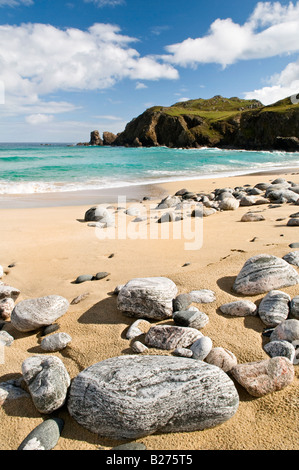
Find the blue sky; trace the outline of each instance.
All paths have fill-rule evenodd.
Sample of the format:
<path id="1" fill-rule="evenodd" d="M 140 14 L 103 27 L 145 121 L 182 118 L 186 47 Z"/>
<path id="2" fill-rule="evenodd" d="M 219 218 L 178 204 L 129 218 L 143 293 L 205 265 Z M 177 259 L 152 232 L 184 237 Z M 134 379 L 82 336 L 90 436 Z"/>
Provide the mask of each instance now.
<path id="1" fill-rule="evenodd" d="M 299 92 L 299 2 L 280 1 L 266 2 L 231 0 L 179 0 L 0 0 L 0 141 L 71 142 L 88 141 L 90 130 L 120 132 L 131 119 L 153 105 L 167 106 L 187 99 L 208 98 L 219 94 L 226 97 L 256 98 L 267 104 Z"/>

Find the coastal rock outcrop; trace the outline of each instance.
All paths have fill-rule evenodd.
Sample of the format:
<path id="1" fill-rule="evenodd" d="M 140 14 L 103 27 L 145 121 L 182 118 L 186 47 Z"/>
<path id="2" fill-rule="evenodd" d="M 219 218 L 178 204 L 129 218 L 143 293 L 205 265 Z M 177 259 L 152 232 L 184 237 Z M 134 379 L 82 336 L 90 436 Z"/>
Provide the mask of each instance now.
<path id="1" fill-rule="evenodd" d="M 205 429 L 224 423 L 236 413 L 239 403 L 238 393 L 232 380 L 220 368 L 188 358 L 165 356 L 122 356 L 104 360 L 85 369 L 74 378 L 70 388 L 67 406 L 70 414 L 78 423 L 90 431 L 111 439 L 135 439 L 155 433 L 185 432 Z"/>

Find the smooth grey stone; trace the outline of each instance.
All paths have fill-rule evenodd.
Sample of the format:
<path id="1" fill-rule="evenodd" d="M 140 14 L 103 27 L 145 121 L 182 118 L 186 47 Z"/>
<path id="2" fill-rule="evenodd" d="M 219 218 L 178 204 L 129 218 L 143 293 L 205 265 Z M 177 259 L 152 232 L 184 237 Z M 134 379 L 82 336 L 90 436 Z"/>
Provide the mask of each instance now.
<path id="1" fill-rule="evenodd" d="M 254 187 L 263 191 L 266 191 L 271 185 L 270 183 L 266 183 L 262 182 L 263 183 L 259 183 L 254 186 Z"/>
<path id="2" fill-rule="evenodd" d="M 220 204 L 220 209 L 224 211 L 226 211 L 235 210 L 239 208 L 240 203 L 241 202 L 233 197 L 227 197 L 223 199 Z"/>
<path id="3" fill-rule="evenodd" d="M 157 221 L 158 223 L 173 222 L 175 219 L 175 213 L 171 212 L 169 212 L 162 214 L 162 215 Z"/>
<path id="4" fill-rule="evenodd" d="M 64 421 L 60 418 L 49 418 L 36 427 L 23 441 L 19 446 L 18 450 L 52 450 L 56 445 L 59 439 L 64 426 Z"/>
<path id="5" fill-rule="evenodd" d="M 221 312 L 226 315 L 236 316 L 240 316 L 256 315 L 257 311 L 257 306 L 252 302 L 248 300 L 238 300 L 221 305 L 220 308 Z"/>
<path id="6" fill-rule="evenodd" d="M 193 301 L 191 295 L 187 293 L 182 293 L 184 294 L 179 294 L 173 301 L 173 310 L 174 312 L 179 311 L 187 310 L 190 305 L 191 305 L 192 301 Z"/>
<path id="7" fill-rule="evenodd" d="M 291 213 L 290 218 L 299 218 L 299 212 L 297 212 L 292 214 Z"/>
<path id="8" fill-rule="evenodd" d="M 11 315 L 11 323 L 18 331 L 25 332 L 32 331 L 51 324 L 66 313 L 69 307 L 69 301 L 62 296 L 54 295 L 47 296 L 33 299 L 27 299 L 17 303 Z"/>
<path id="9" fill-rule="evenodd" d="M 181 201 L 180 197 L 176 196 L 168 196 L 161 200 L 161 201 L 158 206 L 159 210 L 161 208 L 168 208 L 173 207 L 180 203 Z M 186 192 L 185 194 L 187 194 Z"/>
<path id="10" fill-rule="evenodd" d="M 0 285 L 0 299 L 8 298 L 12 298 L 15 302 L 16 300 L 20 294 L 19 288 L 18 290 L 17 288 L 10 286 L 4 285 Z"/>
<path id="11" fill-rule="evenodd" d="M 59 351 L 65 348 L 72 340 L 71 336 L 66 333 L 62 332 L 58 332 L 46 337 L 42 340 L 40 345 L 43 350 L 46 351 L 50 352 Z"/>
<path id="12" fill-rule="evenodd" d="M 200 290 L 194 290 L 189 293 L 190 297 L 191 295 L 192 302 L 197 303 L 204 303 L 202 304 L 210 303 L 214 302 L 216 299 L 216 295 L 214 291 L 207 289 L 202 289 Z"/>
<path id="13" fill-rule="evenodd" d="M 91 281 L 93 278 L 93 276 L 91 275 L 81 275 L 77 277 L 75 281 L 76 284 L 82 283 L 87 281 Z"/>
<path id="14" fill-rule="evenodd" d="M 261 214 L 254 213 L 250 212 L 249 212 L 245 214 L 244 214 L 241 219 L 241 222 L 249 222 L 264 221 L 265 219 L 265 217 Z"/>
<path id="15" fill-rule="evenodd" d="M 265 325 L 269 327 L 275 327 L 283 321 L 286 320 L 289 314 L 289 303 L 291 299 L 289 295 L 281 291 L 277 290 L 271 290 L 261 301 L 258 308 L 258 313 L 260 318 Z"/>
<path id="16" fill-rule="evenodd" d="M 94 276 L 93 276 L 92 280 L 100 280 L 105 278 L 111 274 L 107 272 L 99 272 Z"/>
<path id="17" fill-rule="evenodd" d="M 27 385 L 34 404 L 39 412 L 45 414 L 49 414 L 63 406 L 66 400 L 67 393 L 70 382 L 70 377 L 62 361 L 57 356 L 32 356 L 24 360 L 22 367 L 22 371 L 23 377 Z"/>
<path id="18" fill-rule="evenodd" d="M 124 212 L 128 215 L 131 216 L 139 216 L 140 214 L 140 209 L 136 207 L 131 207 L 129 208 Z"/>
<path id="19" fill-rule="evenodd" d="M 233 289 L 236 293 L 246 295 L 255 295 L 267 292 L 274 289 L 279 289 L 283 287 L 295 285 L 299 283 L 299 276 L 297 271 L 288 263 L 284 260 L 275 256 L 267 254 L 261 254 L 252 257 L 247 260 L 234 282 Z"/>
<path id="20" fill-rule="evenodd" d="M 178 311 L 173 314 L 173 319 L 176 325 L 194 328 L 196 329 L 200 329 L 207 325 L 209 321 L 209 317 L 204 313 L 199 311 L 188 310 L 186 311 Z"/>
<path id="21" fill-rule="evenodd" d="M 299 320 L 299 296 L 297 296 L 293 298 L 290 303 L 290 316 L 295 319 Z"/>
<path id="22" fill-rule="evenodd" d="M 188 327 L 184 327 L 168 325 L 155 325 L 150 328 L 145 337 L 145 344 L 148 346 L 160 349 L 169 350 L 175 349 L 179 347 L 187 347 L 191 345 L 195 341 L 203 335 L 197 329 Z"/>
<path id="23" fill-rule="evenodd" d="M 208 355 L 212 349 L 213 345 L 212 341 L 209 337 L 205 336 L 202 336 L 202 337 L 198 339 L 191 345 L 190 349 L 193 353 L 192 359 L 201 360 L 203 361 Z"/>
<path id="24" fill-rule="evenodd" d="M 133 351 L 140 354 L 148 351 L 148 347 L 144 345 L 144 344 L 139 341 L 135 341 L 131 346 Z"/>
<path id="25" fill-rule="evenodd" d="M 256 199 L 256 197 L 254 196 L 243 196 L 240 201 L 240 206 L 250 206 L 255 205 Z"/>
<path id="26" fill-rule="evenodd" d="M 299 226 L 299 219 L 295 218 L 291 219 L 289 219 L 288 223 L 287 221 L 287 226 Z"/>
<path id="27" fill-rule="evenodd" d="M 288 262 L 288 263 L 298 267 L 299 265 L 299 251 L 294 251 L 287 254 L 283 257 L 284 260 Z"/>
<path id="28" fill-rule="evenodd" d="M 117 308 L 122 312 L 128 316 L 134 317 L 160 320 L 170 318 L 172 317 L 173 309 L 173 300 L 177 294 L 177 288 L 174 282 L 167 278 L 163 277 L 150 277 L 148 278 L 138 278 L 128 281 L 120 291 L 117 298 Z"/>
<path id="29" fill-rule="evenodd" d="M 189 432 L 209 428 L 225 422 L 235 414 L 239 405 L 239 397 L 233 381 L 219 368 L 202 362 L 186 358 L 169 356 L 122 356 L 105 360 L 89 367 L 72 380 L 68 401 L 68 410 L 73 419 L 90 431 L 111 439 L 135 439 L 156 433 Z"/>
<path id="30" fill-rule="evenodd" d="M 57 324 L 52 324 L 50 325 L 45 327 L 42 331 L 41 336 L 45 336 L 49 334 L 53 333 L 59 329 L 59 325 Z"/>
<path id="31" fill-rule="evenodd" d="M 266 192 L 266 197 L 267 197 L 272 201 L 278 201 L 284 198 L 287 202 L 291 203 L 295 203 L 299 198 L 299 194 L 298 194 L 293 191 L 288 189 L 273 190 L 272 191 L 270 187 Z"/>
<path id="32" fill-rule="evenodd" d="M 291 248 L 299 248 L 299 243 L 297 242 L 293 242 L 295 243 L 292 243 L 288 246 Z"/>
<path id="33" fill-rule="evenodd" d="M 292 343 L 294 341 L 299 340 L 299 320 L 295 319 L 287 319 L 279 324 L 279 325 L 275 327 L 270 337 L 270 341 L 283 340 L 284 340 L 288 341 Z"/>
<path id="34" fill-rule="evenodd" d="M 8 347 L 12 345 L 14 341 L 14 337 L 12 336 L 7 332 L 3 330 L 1 330 L 0 333 L 0 345 L 2 344 Z"/>
<path id="35" fill-rule="evenodd" d="M 265 351 L 270 357 L 274 357 L 278 356 L 287 357 L 292 363 L 295 357 L 295 347 L 290 342 L 283 340 L 280 341 L 271 341 L 264 346 Z"/>
<path id="36" fill-rule="evenodd" d="M 126 339 L 133 339 L 143 334 L 143 332 L 139 327 L 139 325 L 143 323 L 143 324 L 148 330 L 151 324 L 147 321 L 143 319 L 138 319 L 129 327 L 127 332 L 126 335 Z"/>

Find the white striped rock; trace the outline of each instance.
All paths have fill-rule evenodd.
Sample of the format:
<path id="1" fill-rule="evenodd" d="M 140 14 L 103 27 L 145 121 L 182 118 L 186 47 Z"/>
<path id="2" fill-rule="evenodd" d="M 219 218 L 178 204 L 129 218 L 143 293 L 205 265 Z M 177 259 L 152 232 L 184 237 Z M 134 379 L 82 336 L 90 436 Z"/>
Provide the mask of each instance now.
<path id="1" fill-rule="evenodd" d="M 274 327 L 281 323 L 282 321 L 286 320 L 289 314 L 289 303 L 291 299 L 289 295 L 281 291 L 277 290 L 271 290 L 262 300 L 259 305 L 258 309 L 258 313 L 260 318 L 265 325 L 269 327 Z"/>
<path id="2" fill-rule="evenodd" d="M 80 373 L 72 381 L 67 405 L 70 415 L 81 425 L 90 431 L 105 437 L 115 439 L 135 439 L 156 433 L 189 432 L 209 428 L 225 422 L 235 414 L 239 405 L 239 397 L 233 381 L 220 368 L 192 359 L 169 356 L 122 356 L 105 360 L 91 366 Z"/>
<path id="3" fill-rule="evenodd" d="M 221 312 L 226 315 L 237 316 L 241 317 L 251 315 L 256 315 L 257 311 L 257 309 L 256 305 L 252 302 L 248 300 L 238 300 L 221 305 L 220 308 Z"/>
<path id="4" fill-rule="evenodd" d="M 273 357 L 272 359 L 256 362 L 240 364 L 231 369 L 230 373 L 247 391 L 251 396 L 260 397 L 273 392 L 281 390 L 290 384 L 294 378 L 294 367 L 290 360 L 284 357 Z"/>
<path id="5" fill-rule="evenodd" d="M 287 254 L 283 257 L 284 260 L 288 262 L 288 263 L 298 267 L 299 265 L 299 251 L 294 251 Z"/>
<path id="6" fill-rule="evenodd" d="M 67 393 L 70 382 L 70 377 L 62 361 L 57 356 L 32 356 L 24 360 L 22 367 L 22 371 L 23 377 L 27 385 L 32 399 L 35 406 L 40 413 L 49 414 L 63 406 L 66 400 Z"/>
<path id="7" fill-rule="evenodd" d="M 45 326 L 49 325 L 66 313 L 69 307 L 69 301 L 63 297 L 56 295 L 50 295 L 48 296 L 32 299 L 27 299 L 17 303 L 11 314 L 11 324 L 19 331 L 24 332 L 33 331 Z"/>
<path id="8" fill-rule="evenodd" d="M 127 316 L 141 318 L 147 318 L 159 320 L 171 318 L 173 311 L 173 300 L 177 294 L 177 288 L 174 282 L 167 278 L 163 277 L 150 277 L 148 278 L 137 278 L 129 281 L 120 291 L 117 298 L 117 306 L 119 310 Z"/>
<path id="9" fill-rule="evenodd" d="M 299 283 L 299 276 L 297 271 L 288 263 L 284 260 L 275 256 L 267 254 L 261 254 L 252 257 L 247 260 L 234 282 L 233 289 L 236 293 L 246 295 L 255 295 L 268 292 L 274 289 L 279 289 L 283 287 L 295 285 Z"/>
<path id="10" fill-rule="evenodd" d="M 194 328 L 182 327 L 178 326 L 166 325 L 155 325 L 150 328 L 145 337 L 145 344 L 148 346 L 160 349 L 169 350 L 175 349 L 181 347 L 187 347 L 194 343 L 198 339 L 203 336 L 201 332 Z"/>

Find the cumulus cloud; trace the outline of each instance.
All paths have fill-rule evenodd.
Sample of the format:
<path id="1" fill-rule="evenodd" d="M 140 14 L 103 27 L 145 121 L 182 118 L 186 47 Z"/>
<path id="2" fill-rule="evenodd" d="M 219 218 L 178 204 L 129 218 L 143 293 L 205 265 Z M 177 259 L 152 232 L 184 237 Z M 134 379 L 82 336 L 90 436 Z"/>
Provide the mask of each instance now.
<path id="1" fill-rule="evenodd" d="M 7 111 L 12 112 L 23 107 L 40 107 L 45 104 L 42 97 L 60 91 L 98 90 L 109 88 L 122 79 L 143 80 L 174 79 L 178 78 L 178 72 L 172 65 L 163 63 L 157 59 L 149 56 L 141 57 L 137 50 L 129 46 L 137 39 L 121 34 L 119 26 L 98 23 L 93 25 L 87 31 L 74 28 L 60 29 L 50 25 L 42 24 L 0 25 L 0 79 L 5 85 Z M 50 102 L 46 105 L 52 109 L 56 107 L 57 111 L 48 111 L 52 113 L 61 112 L 58 108 L 72 108 L 69 103 Z M 30 109 L 26 112 L 32 113 Z"/>
<path id="2" fill-rule="evenodd" d="M 297 52 L 299 51 L 298 31 L 299 27 L 299 1 L 295 5 L 291 2 L 287 5 L 282 5 L 278 2 L 259 2 L 251 15 L 244 24 L 235 23 L 231 18 L 223 19 L 216 19 L 212 24 L 207 35 L 195 39 L 189 38 L 180 43 L 170 45 L 165 48 L 168 54 L 163 56 L 165 61 L 175 65 L 195 67 L 199 64 L 210 63 L 217 63 L 225 67 L 241 60 L 258 59 Z"/>
<path id="3" fill-rule="evenodd" d="M 47 124 L 53 120 L 54 116 L 44 114 L 38 113 L 40 114 L 33 114 L 26 117 L 26 122 L 33 125 Z"/>
<path id="4" fill-rule="evenodd" d="M 8 6 L 11 7 L 16 7 L 21 5 L 30 6 L 34 4 L 33 0 L 0 0 L 0 7 Z"/>
<path id="5" fill-rule="evenodd" d="M 245 93 L 245 99 L 257 99 L 266 105 L 271 104 L 275 102 L 288 96 L 291 96 L 299 93 L 299 59 L 295 62 L 289 63 L 286 67 L 281 73 L 273 75 L 269 80 L 268 86 Z"/>
<path id="6" fill-rule="evenodd" d="M 125 4 L 125 1 L 123 0 L 84 0 L 86 4 L 87 3 L 93 3 L 98 7 L 112 6 L 112 7 L 120 5 Z"/>

